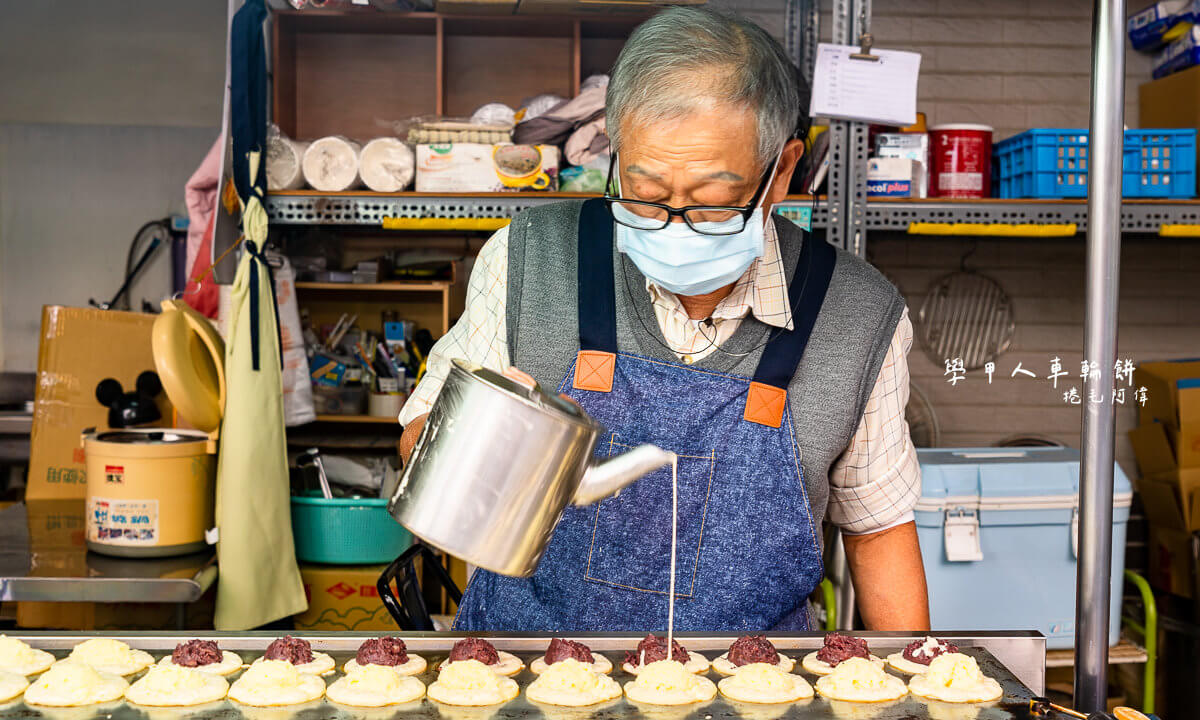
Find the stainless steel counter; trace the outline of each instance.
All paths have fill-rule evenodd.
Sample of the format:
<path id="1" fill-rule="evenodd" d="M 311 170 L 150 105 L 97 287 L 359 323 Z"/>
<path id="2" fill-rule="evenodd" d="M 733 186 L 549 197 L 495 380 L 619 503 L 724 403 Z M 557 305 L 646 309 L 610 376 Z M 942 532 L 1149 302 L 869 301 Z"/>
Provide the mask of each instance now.
<path id="1" fill-rule="evenodd" d="M 214 551 L 161 559 L 122 559 L 88 552 L 84 543 L 84 504 L 82 500 L 64 501 L 33 501 L 0 510 L 0 601 L 186 603 L 199 599 L 216 580 L 217 570 Z"/>
<path id="2" fill-rule="evenodd" d="M 789 704 L 759 705 L 732 702 L 721 698 L 692 706 L 667 708 L 634 705 L 623 699 L 590 708 L 558 708 L 530 703 L 522 691 L 534 677 L 527 669 L 515 678 L 523 688 L 520 696 L 502 706 L 481 708 L 450 707 L 427 700 L 391 708 L 357 710 L 320 701 L 290 708 L 252 709 L 227 701 L 197 709 L 153 710 L 119 702 L 91 708 L 70 709 L 69 720 L 141 720 L 160 713 L 173 719 L 206 720 L 428 720 L 622 720 L 830 720 L 1029 720 L 1028 700 L 1040 691 L 1045 639 L 1035 633 L 939 633 L 977 658 L 983 671 L 1000 682 L 1006 694 L 999 702 L 981 705 L 956 705 L 926 701 L 911 696 L 891 703 L 863 704 L 830 701 L 821 697 Z M 195 637 L 215 639 L 223 649 L 237 651 L 247 663 L 255 659 L 277 633 L 252 632 L 233 635 L 214 633 L 132 633 L 112 636 L 158 656 L 168 654 L 177 643 Z M 403 633 L 408 649 L 427 658 L 431 669 L 419 678 L 427 684 L 433 680 L 436 666 L 459 635 L 435 633 Z M 310 641 L 314 649 L 332 654 L 339 669 L 368 635 L 343 633 L 306 633 L 297 635 Z M 545 649 L 549 634 L 497 634 L 487 636 L 498 648 L 515 653 L 528 663 Z M 571 634 L 619 664 L 624 651 L 635 647 L 640 636 L 631 633 L 599 635 Z M 75 644 L 95 633 L 31 633 L 18 636 L 33 645 L 63 655 Z M 736 637 L 681 633 L 676 637 L 689 649 L 713 658 L 725 651 Z M 820 633 L 771 635 L 778 650 L 797 659 L 821 645 Z M 0 707 L 0 720 L 58 719 L 54 709 L 31 708 L 17 702 Z M 878 656 L 897 650 L 916 636 L 893 633 L 862 633 Z M 1037 674 L 1036 693 L 1019 679 L 1018 671 Z M 613 676 L 623 684 L 632 678 L 617 668 Z M 1000 662 L 997 653 L 1007 653 L 1008 662 Z"/>

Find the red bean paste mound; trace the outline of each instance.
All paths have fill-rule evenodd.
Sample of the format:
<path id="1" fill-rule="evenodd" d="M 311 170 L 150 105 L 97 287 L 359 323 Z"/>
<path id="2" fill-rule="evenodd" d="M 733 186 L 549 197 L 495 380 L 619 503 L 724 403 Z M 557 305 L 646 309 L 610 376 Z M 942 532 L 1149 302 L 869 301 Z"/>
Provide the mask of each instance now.
<path id="1" fill-rule="evenodd" d="M 865 640 L 835 632 L 826 634 L 823 647 L 817 652 L 817 659 L 826 663 L 831 666 L 836 666 L 840 663 L 853 657 L 858 657 L 870 660 L 870 653 Z"/>
<path id="2" fill-rule="evenodd" d="M 222 662 L 223 654 L 215 641 L 194 639 L 177 645 L 171 655 L 172 663 L 179 666 L 194 667 Z"/>
<path id="3" fill-rule="evenodd" d="M 397 666 L 406 664 L 409 660 L 405 644 L 401 639 L 392 637 L 368 639 L 361 645 L 356 654 L 356 661 L 361 667 L 370 664 L 388 666 Z"/>
<path id="4" fill-rule="evenodd" d="M 544 656 L 544 662 L 549 665 L 571 658 L 586 664 L 592 664 L 594 659 L 590 649 L 584 644 L 569 640 L 557 638 L 552 638 Z"/>
<path id="5" fill-rule="evenodd" d="M 453 645 L 447 661 L 452 662 L 474 659 L 486 665 L 495 665 L 499 663 L 499 656 L 495 647 L 487 641 L 479 638 L 464 638 Z"/>
<path id="6" fill-rule="evenodd" d="M 269 660 L 283 660 L 295 665 L 302 665 L 313 661 L 314 658 L 309 641 L 286 635 L 282 638 L 276 639 L 266 648 L 263 657 Z"/>
<path id="7" fill-rule="evenodd" d="M 920 654 L 916 653 L 925 643 L 925 638 L 910 643 L 903 649 L 903 657 L 908 660 L 917 664 L 928 666 L 934 658 L 947 653 L 957 653 L 960 648 L 943 640 L 939 640 L 939 645 L 927 651 L 930 655 Z"/>
<path id="8" fill-rule="evenodd" d="M 756 636 L 742 636 L 733 643 L 728 651 L 727 658 L 732 664 L 738 667 L 754 663 L 765 663 L 774 665 L 779 662 L 779 656 L 773 644 L 762 635 Z"/>
<path id="9" fill-rule="evenodd" d="M 645 664 L 667 659 L 666 644 L 666 639 L 662 637 L 657 637 L 649 633 L 638 645 L 636 651 L 626 651 L 624 662 L 636 667 L 642 664 L 643 652 Z M 672 659 L 685 664 L 689 661 L 689 653 L 680 643 L 672 640 Z"/>

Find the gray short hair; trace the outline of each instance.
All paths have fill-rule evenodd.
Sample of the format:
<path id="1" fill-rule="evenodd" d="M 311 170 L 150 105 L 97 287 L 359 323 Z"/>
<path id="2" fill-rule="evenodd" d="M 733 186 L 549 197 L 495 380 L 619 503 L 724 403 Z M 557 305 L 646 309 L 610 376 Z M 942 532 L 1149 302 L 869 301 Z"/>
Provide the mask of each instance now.
<path id="1" fill-rule="evenodd" d="M 763 168 L 779 153 L 799 124 L 801 93 L 797 72 L 779 43 L 759 26 L 740 16 L 707 9 L 674 7 L 665 9 L 636 28 L 622 50 L 612 70 L 606 96 L 606 131 L 615 150 L 621 149 L 621 121 L 631 116 L 654 121 L 683 117 L 696 110 L 701 99 L 710 98 L 729 105 L 750 108 L 757 120 L 757 159 Z M 690 73 L 695 81 L 683 79 Z"/>

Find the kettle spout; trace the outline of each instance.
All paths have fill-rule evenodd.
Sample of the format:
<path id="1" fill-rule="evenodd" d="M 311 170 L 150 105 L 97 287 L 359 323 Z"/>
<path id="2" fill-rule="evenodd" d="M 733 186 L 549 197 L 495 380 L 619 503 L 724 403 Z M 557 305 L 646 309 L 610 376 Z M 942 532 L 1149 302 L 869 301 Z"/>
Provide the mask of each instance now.
<path id="1" fill-rule="evenodd" d="M 644 444 L 627 452 L 598 463 L 593 462 L 588 468 L 572 500 L 573 504 L 580 506 L 590 505 L 617 492 L 643 476 L 674 461 L 676 454 L 661 449 L 654 445 Z"/>

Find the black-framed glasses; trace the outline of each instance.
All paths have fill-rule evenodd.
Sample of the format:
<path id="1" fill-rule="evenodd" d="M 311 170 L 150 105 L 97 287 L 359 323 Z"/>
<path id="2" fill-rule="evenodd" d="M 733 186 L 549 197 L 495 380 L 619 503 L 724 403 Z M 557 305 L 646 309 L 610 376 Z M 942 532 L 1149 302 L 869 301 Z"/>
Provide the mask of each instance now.
<path id="1" fill-rule="evenodd" d="M 611 193 L 613 174 L 617 157 L 615 152 L 611 159 L 605 186 L 604 200 L 614 220 L 621 225 L 640 230 L 661 230 L 676 217 L 682 217 L 685 223 L 695 232 L 707 235 L 733 235 L 742 232 L 754 212 L 770 178 L 774 165 L 765 172 L 754 194 L 746 206 L 689 206 L 678 208 L 659 203 L 621 198 Z"/>

